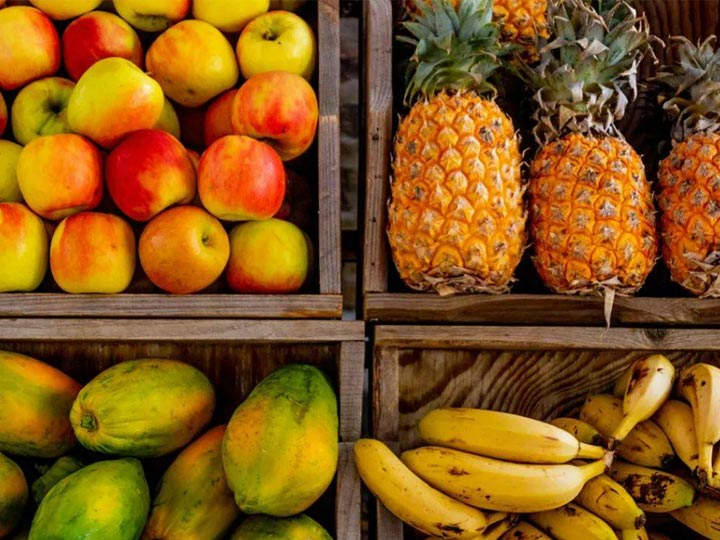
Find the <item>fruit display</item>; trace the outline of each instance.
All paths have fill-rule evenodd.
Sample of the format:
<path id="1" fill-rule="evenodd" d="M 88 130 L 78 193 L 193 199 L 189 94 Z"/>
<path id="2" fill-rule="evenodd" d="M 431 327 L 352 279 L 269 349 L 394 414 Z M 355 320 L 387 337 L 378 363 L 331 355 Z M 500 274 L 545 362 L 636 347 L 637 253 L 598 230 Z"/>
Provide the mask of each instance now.
<path id="1" fill-rule="evenodd" d="M 719 458 L 704 471 L 696 454 L 688 466 L 675 449 L 686 453 L 707 444 L 710 457 L 716 456 L 718 441 L 713 434 L 719 423 L 720 404 L 712 392 L 712 384 L 720 374 L 720 368 L 701 362 L 677 370 L 666 356 L 656 354 L 634 358 L 619 378 L 608 388 L 609 394 L 589 394 L 579 412 L 580 419 L 560 417 L 548 422 L 486 408 L 426 408 L 416 428 L 422 445 L 403 449 L 399 457 L 380 440 L 362 439 L 354 444 L 354 460 L 362 481 L 388 510 L 411 527 L 434 538 L 474 538 L 575 540 L 581 538 L 616 540 L 652 538 L 672 522 L 683 529 L 672 528 L 674 538 L 695 538 L 690 531 L 709 539 L 720 538 Z"/>
<path id="2" fill-rule="evenodd" d="M 123 359 L 111 364 L 82 386 L 48 363 L 15 353 L 0 352 L 0 406 L 4 413 L 0 443 L 0 538 L 14 538 L 11 534 L 29 525 L 28 538 L 147 540 L 171 539 L 288 538 L 327 540 L 332 537 L 321 525 L 301 512 L 309 511 L 326 523 L 333 523 L 313 507 L 333 481 L 338 463 L 339 416 L 336 395 L 325 373 L 308 364 L 288 364 L 270 372 L 243 401 L 236 395 L 221 394 L 223 408 L 240 403 L 232 417 L 215 409 L 216 392 L 207 375 L 189 363 L 168 359 Z M 49 441 L 61 419 L 71 433 L 57 442 Z M 61 391 L 63 383 L 73 390 L 67 400 Z"/>
<path id="3" fill-rule="evenodd" d="M 124 292 L 184 294 L 198 293 L 291 294 L 313 286 L 314 243 L 321 234 L 314 216 L 321 187 L 312 186 L 312 172 L 300 181 L 308 186 L 312 204 L 307 206 L 304 193 L 287 186 L 294 170 L 317 171 L 321 157 L 315 150 L 319 121 L 318 31 L 322 27 L 317 5 L 302 6 L 304 2 L 152 0 L 79 1 L 34 0 L 27 5 L 0 2 L 0 137 L 0 242 L 0 265 L 10 270 L 0 275 L 0 292 L 50 292 L 116 294 Z M 239 224 L 260 224 L 274 219 L 267 228 L 239 228 L 230 254 L 230 231 Z"/>

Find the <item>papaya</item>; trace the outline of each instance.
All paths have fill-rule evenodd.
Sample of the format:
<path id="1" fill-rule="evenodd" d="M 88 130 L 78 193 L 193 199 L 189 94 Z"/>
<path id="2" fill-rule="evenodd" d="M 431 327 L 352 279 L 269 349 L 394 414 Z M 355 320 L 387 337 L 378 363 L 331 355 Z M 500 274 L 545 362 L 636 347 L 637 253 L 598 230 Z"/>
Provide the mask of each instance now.
<path id="1" fill-rule="evenodd" d="M 73 402 L 80 389 L 81 385 L 59 370 L 43 362 L 27 356 L 11 352 L 0 351 L 0 451 L 15 455 L 42 458 L 51 458 L 63 455 L 77 443 L 69 419 L 69 413 Z"/>
<path id="2" fill-rule="evenodd" d="M 19 523 L 23 515 L 23 511 L 28 499 L 28 486 L 24 474 L 21 469 L 16 463 L 6 456 L 0 453 L 0 539 L 9 534 Z"/>
<path id="3" fill-rule="evenodd" d="M 233 533 L 230 540 L 333 540 L 326 530 L 314 520 L 305 515 L 299 515 L 288 518 L 276 518 L 265 516 L 252 516 L 246 519 Z"/>
<path id="4" fill-rule="evenodd" d="M 338 428 L 337 399 L 331 386 L 323 373 L 315 367 L 307 365 L 289 365 L 272 373 L 258 384 L 243 403 L 236 409 L 228 425 L 223 442 L 223 463 L 228 483 L 234 494 L 236 503 L 245 514 L 265 514 L 278 517 L 285 517 L 303 512 L 318 499 L 331 483 L 337 467 L 338 453 Z"/>
<path id="5" fill-rule="evenodd" d="M 31 487 L 31 492 L 34 502 L 39 505 L 41 501 L 50 489 L 61 480 L 71 474 L 77 471 L 83 467 L 84 463 L 78 459 L 70 456 L 63 456 L 53 463 L 45 473 L 34 481 Z"/>
<path id="6" fill-rule="evenodd" d="M 240 512 L 233 499 L 233 495 L 227 484 L 222 464 L 221 446 L 226 427 L 222 425 L 211 429 L 182 451 L 161 478 L 148 522 L 142 536 L 143 540 L 214 540 L 222 538 L 239 516 Z"/>
<path id="7" fill-rule="evenodd" d="M 212 385 L 204 374 L 188 364 L 176 360 L 158 359 L 140 359 L 119 363 L 100 373 L 81 390 L 72 406 L 70 420 L 78 440 L 87 449 L 101 453 L 142 458 L 164 455 L 186 445 L 211 419 L 215 405 L 215 397 Z"/>
<path id="8" fill-rule="evenodd" d="M 132 457 L 114 460 L 100 461 L 82 468 L 59 481 L 42 500 L 31 524 L 29 540 L 137 540 L 141 535 L 150 505 L 149 489 L 140 462 Z"/>

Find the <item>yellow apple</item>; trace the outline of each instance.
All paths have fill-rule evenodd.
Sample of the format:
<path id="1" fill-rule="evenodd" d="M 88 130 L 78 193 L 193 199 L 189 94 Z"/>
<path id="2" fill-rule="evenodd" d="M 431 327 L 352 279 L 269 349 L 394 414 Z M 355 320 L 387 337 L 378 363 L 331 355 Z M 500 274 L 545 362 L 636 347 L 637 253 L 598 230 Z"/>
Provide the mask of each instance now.
<path id="1" fill-rule="evenodd" d="M 186 17 L 190 8 L 190 0 L 114 0 L 114 7 L 120 16 L 137 29 L 152 32 L 158 32 L 166 29 Z M 245 0 L 240 0 L 239 3 L 244 3 Z"/>
<path id="2" fill-rule="evenodd" d="M 0 269 L 0 292 L 25 291 L 35 290 L 41 283 L 47 270 L 48 262 L 48 239 L 45 226 L 42 220 L 22 203 L 0 203 Z"/>
<path id="3" fill-rule="evenodd" d="M 181 131 L 179 118 L 170 101 L 166 98 L 165 98 L 161 116 L 153 128 L 164 131 L 172 135 L 178 139 L 181 137 Z"/>
<path id="4" fill-rule="evenodd" d="M 271 0 L 194 0 L 192 9 L 193 17 L 207 22 L 222 31 L 230 33 L 242 30 L 246 24 L 259 15 L 268 11 Z"/>
<path id="5" fill-rule="evenodd" d="M 236 49 L 237 56 L 243 76 L 248 79 L 254 75 L 276 70 L 292 72 L 309 80 L 312 76 L 315 67 L 316 49 L 316 41 L 312 29 L 302 18 L 288 11 L 273 11 L 257 17 L 246 26 L 238 41 Z"/>
<path id="6" fill-rule="evenodd" d="M 15 139 L 24 146 L 37 137 L 71 132 L 67 119 L 67 106 L 75 84 L 71 80 L 59 77 L 50 77 L 35 81 L 21 89 L 14 100 L 11 111 L 12 128 Z"/>
<path id="7" fill-rule="evenodd" d="M 136 130 L 154 127 L 161 116 L 165 100 L 161 86 L 132 62 L 123 58 L 114 57 L 103 59 L 92 65 L 77 82 L 70 98 L 68 109 L 68 121 L 73 131 L 85 135 L 105 148 L 112 148 L 127 134 Z"/>
<path id="8" fill-rule="evenodd" d="M 22 146 L 7 140 L 0 140 L 0 202 L 20 202 L 23 200 L 17 180 L 17 164 L 20 153 L 22 150 Z"/>
<path id="9" fill-rule="evenodd" d="M 221 32 L 206 22 L 195 20 L 185 20 L 171 27 L 158 37 L 150 47 L 146 56 L 146 68 L 159 83 L 167 96 L 181 105 L 188 107 L 199 107 L 219 94 L 235 85 L 239 76 L 238 64 L 232 46 Z"/>
<path id="10" fill-rule="evenodd" d="M 102 0 L 30 0 L 31 4 L 42 11 L 54 20 L 64 20 L 74 18 L 97 8 L 102 2 Z"/>

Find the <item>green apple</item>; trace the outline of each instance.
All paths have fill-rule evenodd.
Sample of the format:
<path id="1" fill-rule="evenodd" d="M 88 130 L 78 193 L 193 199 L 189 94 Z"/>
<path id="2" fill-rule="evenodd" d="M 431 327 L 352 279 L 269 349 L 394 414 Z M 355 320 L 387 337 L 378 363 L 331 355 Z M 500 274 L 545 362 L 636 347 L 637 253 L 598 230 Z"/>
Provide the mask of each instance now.
<path id="1" fill-rule="evenodd" d="M 77 17 L 85 13 L 96 9 L 102 2 L 102 0 L 30 0 L 31 4 L 42 11 L 54 20 L 65 20 Z"/>
<path id="2" fill-rule="evenodd" d="M 17 180 L 17 163 L 22 147 L 16 143 L 6 140 L 0 140 L 0 202 L 20 202 L 23 200 Z"/>
<path id="3" fill-rule="evenodd" d="M 149 32 L 160 32 L 185 18 L 189 11 L 191 0 L 114 0 L 114 6 L 120 16 L 137 29 Z M 248 0 L 239 0 L 238 3 L 242 4 Z"/>
<path id="4" fill-rule="evenodd" d="M 301 8 L 306 2 L 306 0 L 270 0 L 270 10 L 281 10 L 292 11 L 294 12 Z"/>
<path id="5" fill-rule="evenodd" d="M 271 0 L 194 0 L 192 8 L 193 17 L 197 19 L 203 20 L 222 31 L 228 33 L 239 32 L 254 18 L 268 11 Z"/>
<path id="6" fill-rule="evenodd" d="M 22 203 L 0 203 L 0 266 L 3 270 L 0 274 L 0 292 L 25 291 L 35 290 L 43 280 L 48 266 L 48 238 L 45 226 L 42 220 Z"/>
<path id="7" fill-rule="evenodd" d="M 39 136 L 52 135 L 71 132 L 67 119 L 67 108 L 75 83 L 68 79 L 57 77 L 51 77 L 35 81 L 24 87 L 17 95 L 13 103 L 11 113 L 12 128 L 15 139 L 24 146 L 33 139 Z"/>
<path id="8" fill-rule="evenodd" d="M 169 99 L 165 98 L 161 115 L 154 128 L 160 130 L 164 131 L 174 136 L 175 138 L 180 139 L 181 131 L 179 118 L 172 104 Z"/>

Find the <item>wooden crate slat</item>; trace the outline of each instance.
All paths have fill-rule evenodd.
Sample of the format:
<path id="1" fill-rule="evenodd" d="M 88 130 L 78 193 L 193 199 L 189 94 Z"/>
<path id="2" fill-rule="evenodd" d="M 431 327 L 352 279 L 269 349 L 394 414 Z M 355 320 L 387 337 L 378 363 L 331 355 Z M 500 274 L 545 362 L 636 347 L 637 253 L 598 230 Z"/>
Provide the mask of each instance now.
<path id="1" fill-rule="evenodd" d="M 336 538 L 344 540 L 361 540 L 361 526 L 361 483 L 359 475 L 355 467 L 352 450 L 354 443 L 341 443 L 339 450 L 339 459 L 337 477 L 336 506 Z"/>
<path id="2" fill-rule="evenodd" d="M 361 415 L 356 412 L 362 410 L 364 386 L 365 342 L 343 342 L 340 347 L 340 357 L 339 362 L 340 378 L 344 381 L 343 392 L 340 397 L 341 431 L 340 436 L 342 441 L 354 441 L 360 438 L 362 429 Z"/>

